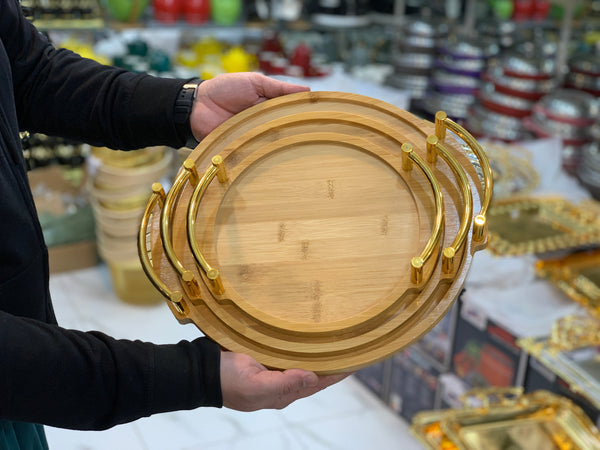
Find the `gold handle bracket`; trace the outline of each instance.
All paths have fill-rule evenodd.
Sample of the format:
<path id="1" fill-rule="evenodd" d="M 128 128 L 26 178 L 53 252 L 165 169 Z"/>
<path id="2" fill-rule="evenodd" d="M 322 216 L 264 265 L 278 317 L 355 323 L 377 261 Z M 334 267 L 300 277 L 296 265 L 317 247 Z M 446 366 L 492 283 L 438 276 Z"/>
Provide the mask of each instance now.
<path id="1" fill-rule="evenodd" d="M 171 242 L 171 221 L 173 205 L 176 198 L 187 181 L 194 185 L 198 184 L 199 178 L 194 161 L 190 159 L 186 159 L 183 164 L 183 169 L 175 180 L 172 187 L 163 202 L 160 221 L 160 233 L 163 246 L 167 258 L 172 266 L 178 273 L 185 291 L 189 298 L 196 299 L 200 298 L 200 288 L 197 280 L 192 271 L 185 268 L 176 255 Z"/>
<path id="2" fill-rule="evenodd" d="M 210 281 L 215 292 L 220 295 L 224 293 L 224 287 L 218 269 L 212 267 L 206 260 L 201 251 L 196 239 L 195 230 L 196 218 L 200 202 L 206 190 L 211 182 L 216 176 L 220 183 L 224 184 L 228 181 L 228 177 L 223 159 L 219 154 L 212 158 L 212 164 L 206 171 L 196 186 L 189 203 L 187 218 L 187 226 L 188 242 L 193 255 L 198 265 L 204 272 L 207 277 Z"/>
<path id="3" fill-rule="evenodd" d="M 454 173 L 458 181 L 464 201 L 464 206 L 460 223 L 460 227 L 454 240 L 449 247 L 445 248 L 442 253 L 442 269 L 443 273 L 448 274 L 454 270 L 454 260 L 455 256 L 464 245 L 471 223 L 473 211 L 473 202 L 471 190 L 466 174 L 462 166 L 444 145 L 440 141 L 436 135 L 431 135 L 427 137 L 427 155 L 434 155 L 431 162 L 435 162 L 438 154 L 443 158 Z"/>
<path id="4" fill-rule="evenodd" d="M 163 206 L 166 195 L 161 183 L 155 183 L 151 186 L 153 192 L 148 202 L 142 218 L 138 235 L 138 253 L 144 271 L 151 282 L 156 288 L 174 307 L 179 314 L 185 314 L 182 302 L 182 294 L 178 291 L 171 291 L 160 279 L 154 271 L 150 256 L 150 252 L 147 247 L 146 236 L 149 220 L 156 205 Z"/>
<path id="5" fill-rule="evenodd" d="M 484 182 L 484 195 L 480 211 L 473 220 L 473 240 L 479 242 L 483 241 L 486 233 L 486 217 L 487 211 L 491 202 L 493 187 L 492 171 L 487 157 L 484 150 L 471 134 L 462 127 L 447 117 L 447 114 L 443 111 L 438 111 L 435 116 L 435 133 L 440 141 L 445 140 L 446 134 L 446 129 L 449 129 L 466 142 L 473 151 L 478 159 L 483 172 Z"/>
<path id="6" fill-rule="evenodd" d="M 401 147 L 402 155 L 402 168 L 406 171 L 412 171 L 413 163 L 417 164 L 428 180 L 433 190 L 436 213 L 432 233 L 426 246 L 420 255 L 411 259 L 411 282 L 414 284 L 420 284 L 423 280 L 423 269 L 426 263 L 431 257 L 441 238 L 444 225 L 444 213 L 442 192 L 439 183 L 431 170 L 424 160 L 417 154 L 413 150 L 412 144 L 408 143 L 404 143 Z"/>

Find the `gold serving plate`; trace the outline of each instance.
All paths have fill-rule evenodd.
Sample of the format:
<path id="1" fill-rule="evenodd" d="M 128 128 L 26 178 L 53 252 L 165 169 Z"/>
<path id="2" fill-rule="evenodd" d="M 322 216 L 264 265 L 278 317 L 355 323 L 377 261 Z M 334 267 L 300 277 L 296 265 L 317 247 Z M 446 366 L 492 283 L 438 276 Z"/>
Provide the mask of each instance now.
<path id="1" fill-rule="evenodd" d="M 595 407 L 600 409 L 600 321 L 590 316 L 566 316 L 555 322 L 550 337 L 536 337 L 518 339 L 517 343 L 522 349 L 534 357 L 543 365 L 567 383 L 572 391 L 578 393 L 591 402 Z"/>
<path id="2" fill-rule="evenodd" d="M 507 198 L 517 196 L 525 196 L 535 189 L 539 183 L 539 174 L 531 162 L 532 156 L 528 149 L 513 143 L 509 144 L 504 144 L 497 142 L 486 142 L 483 147 L 490 161 L 490 165 L 492 169 L 494 182 L 494 197 L 495 201 L 501 198 Z"/>
<path id="3" fill-rule="evenodd" d="M 410 429 L 412 434 L 423 444 L 426 449 L 437 450 L 458 450 L 460 447 L 452 440 L 447 435 L 443 427 L 443 421 L 448 414 L 448 410 L 435 410 L 431 411 L 426 411 L 418 413 L 413 417 L 412 423 Z"/>
<path id="4" fill-rule="evenodd" d="M 554 284 L 573 300 L 581 304 L 595 317 L 600 320 L 600 249 L 577 252 L 565 257 L 547 260 L 542 260 L 536 263 L 535 270 L 537 276 L 548 280 Z"/>
<path id="5" fill-rule="evenodd" d="M 495 201 L 488 214 L 489 230 L 489 242 L 488 249 L 494 254 L 504 256 L 513 256 L 525 254 L 539 254 L 581 248 L 587 246 L 600 244 L 600 219 L 585 206 L 578 206 L 562 198 L 550 197 L 530 198 L 521 198 L 503 199 Z"/>
<path id="6" fill-rule="evenodd" d="M 440 411 L 427 411 L 419 413 L 412 420 L 411 431 L 428 449 L 493 450 L 513 449 L 518 450 L 540 449 L 573 450 L 600 449 L 600 433 L 581 409 L 565 398 L 546 391 L 537 391 L 523 395 L 521 388 L 511 388 L 507 395 L 496 388 L 470 391 L 467 395 L 485 399 L 476 406 L 465 406 L 464 408 Z"/>
<path id="7" fill-rule="evenodd" d="M 140 260 L 153 285 L 165 296 L 174 315 L 182 323 L 191 322 L 226 349 L 249 354 L 267 367 L 282 369 L 298 367 L 321 373 L 353 371 L 387 358 L 427 333 L 451 307 L 462 287 L 474 252 L 485 247 L 487 239 L 487 214 L 492 194 L 492 175 L 487 157 L 475 139 L 440 111 L 434 125 L 382 101 L 354 94 L 334 92 L 306 92 L 275 98 L 248 109 L 221 125 L 202 141 L 185 162 L 168 193 L 156 182 L 141 223 L 138 244 Z M 457 135 L 471 147 L 483 174 L 481 178 L 452 133 Z"/>

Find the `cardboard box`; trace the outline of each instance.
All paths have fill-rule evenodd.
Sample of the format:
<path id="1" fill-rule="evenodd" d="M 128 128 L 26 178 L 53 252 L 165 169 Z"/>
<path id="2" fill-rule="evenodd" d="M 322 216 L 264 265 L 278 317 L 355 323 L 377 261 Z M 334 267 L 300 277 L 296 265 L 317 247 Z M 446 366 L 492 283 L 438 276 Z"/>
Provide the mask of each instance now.
<path id="1" fill-rule="evenodd" d="M 493 386 L 497 387 L 522 386 L 524 376 L 527 365 L 527 355 L 516 343 L 517 337 L 500 324 L 488 318 L 485 311 L 461 299 L 459 303 L 459 314 L 454 339 L 452 362 L 452 371 L 470 387 L 480 387 Z"/>
<path id="2" fill-rule="evenodd" d="M 379 398 L 385 402 L 387 402 L 387 398 L 389 390 L 390 373 L 391 365 L 391 359 L 388 359 L 364 368 L 358 371 L 354 375 L 354 377 L 363 384 Z"/>
<path id="3" fill-rule="evenodd" d="M 440 376 L 438 380 L 439 382 L 439 387 L 440 409 L 456 409 L 461 408 L 464 406 L 461 398 L 469 389 L 466 383 L 453 373 L 445 373 Z"/>
<path id="4" fill-rule="evenodd" d="M 49 270 L 51 274 L 64 272 L 81 269 L 94 266 L 99 263 L 99 258 L 95 241 L 83 241 L 49 247 Z"/>
<path id="5" fill-rule="evenodd" d="M 89 267 L 96 265 L 99 260 L 96 246 L 93 214 L 89 205 L 84 187 L 85 181 L 85 172 L 83 168 L 71 168 L 58 165 L 53 165 L 34 169 L 28 173 L 29 180 L 45 240 L 49 251 L 49 265 L 50 273 L 56 273 Z"/>
<path id="6" fill-rule="evenodd" d="M 444 368 L 428 355 L 424 354 L 418 347 L 412 346 L 395 355 L 392 359 L 392 364 L 390 386 L 388 401 L 390 408 L 398 413 L 405 419 L 410 422 L 415 414 L 421 411 L 438 409 L 440 405 L 439 386 L 438 379 Z"/>
<path id="7" fill-rule="evenodd" d="M 433 329 L 411 347 L 418 348 L 423 354 L 428 356 L 441 366 L 441 371 L 449 371 L 451 364 L 452 352 L 459 307 L 456 302 L 447 314 L 443 316 Z"/>
<path id="8" fill-rule="evenodd" d="M 452 346 L 454 333 L 458 312 L 456 303 L 433 329 L 420 340 L 392 357 L 378 364 L 362 369 L 356 373 L 355 377 L 369 388 L 375 395 L 386 403 L 393 410 L 409 421 L 418 411 L 434 409 L 439 407 L 438 380 L 439 375 L 449 370 L 452 353 Z"/>

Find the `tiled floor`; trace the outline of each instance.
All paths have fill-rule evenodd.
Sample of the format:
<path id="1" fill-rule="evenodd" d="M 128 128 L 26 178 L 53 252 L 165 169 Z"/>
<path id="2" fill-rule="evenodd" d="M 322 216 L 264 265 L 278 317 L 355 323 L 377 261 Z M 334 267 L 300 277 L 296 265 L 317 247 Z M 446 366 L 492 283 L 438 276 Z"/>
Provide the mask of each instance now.
<path id="1" fill-rule="evenodd" d="M 100 432 L 84 432 L 45 428 L 51 450 L 231 450 L 242 449 L 323 450 L 327 449 L 360 450 L 373 448 L 410 450 L 423 448 L 409 433 L 406 423 L 388 409 L 357 381 L 351 377 L 307 399 L 298 401 L 282 411 L 268 410 L 251 413 L 242 413 L 226 409 L 202 408 L 193 411 L 177 412 L 157 415 Z M 175 320 L 165 304 L 159 303 L 154 306 L 134 306 L 119 300 L 113 292 L 109 273 L 104 265 L 93 268 L 57 275 L 51 277 L 51 290 L 58 319 L 63 327 L 85 330 L 100 330 L 118 338 L 140 339 L 160 343 L 170 343 L 197 337 L 200 332 L 192 325 L 182 326 Z"/>

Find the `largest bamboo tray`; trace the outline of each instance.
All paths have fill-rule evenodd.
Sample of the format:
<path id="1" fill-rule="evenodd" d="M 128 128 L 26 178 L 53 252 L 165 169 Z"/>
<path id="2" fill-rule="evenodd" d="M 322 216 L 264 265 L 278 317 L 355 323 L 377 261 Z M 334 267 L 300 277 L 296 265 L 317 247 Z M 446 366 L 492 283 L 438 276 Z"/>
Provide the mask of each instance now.
<path id="1" fill-rule="evenodd" d="M 324 374 L 355 370 L 388 357 L 421 337 L 443 317 L 459 294 L 475 251 L 485 247 L 487 231 L 485 217 L 492 193 L 491 171 L 486 156 L 474 139 L 441 111 L 432 124 L 384 102 L 359 95 L 335 92 L 311 92 L 284 96 L 253 106 L 222 124 L 200 143 L 185 162 L 167 195 L 157 183 L 142 220 L 138 242 L 141 261 L 151 281 L 164 294 L 175 317 L 182 323 L 191 322 L 226 349 L 249 354 L 267 367 L 282 369 L 298 367 Z M 476 169 L 448 129 L 460 135 L 472 149 L 480 166 Z"/>

